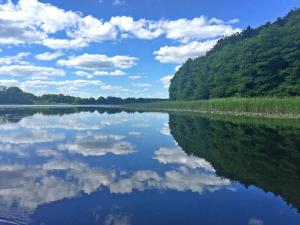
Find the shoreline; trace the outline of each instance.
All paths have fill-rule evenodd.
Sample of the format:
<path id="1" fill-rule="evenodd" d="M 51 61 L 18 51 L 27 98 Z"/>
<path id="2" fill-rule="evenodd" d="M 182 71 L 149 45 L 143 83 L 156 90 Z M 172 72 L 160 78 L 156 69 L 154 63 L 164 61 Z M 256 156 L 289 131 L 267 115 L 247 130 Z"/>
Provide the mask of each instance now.
<path id="1" fill-rule="evenodd" d="M 263 118 L 285 119 L 300 119 L 300 114 L 284 113 L 264 113 L 246 112 L 242 112 L 222 111 L 211 111 L 192 109 L 182 109 L 162 108 L 142 108 L 136 107 L 138 108 L 132 107 L 122 107 L 125 109 L 137 110 L 141 110 L 157 112 L 187 112 L 203 114 L 219 115 L 234 116 L 256 117 Z"/>
<path id="2" fill-rule="evenodd" d="M 259 100 L 274 100 L 272 99 L 251 99 L 230 98 L 226 99 L 215 99 L 209 100 L 174 102 L 170 101 L 151 103 L 137 103 L 121 105 L 85 105 L 63 104 L 46 104 L 20 105 L 16 104 L 8 105 L 0 105 L 0 109 L 19 108 L 90 108 L 109 108 L 140 111 L 151 112 L 183 112 L 205 114 L 231 116 L 239 116 L 259 118 L 289 119 L 300 119 L 300 113 L 298 109 L 300 106 L 300 99 L 297 97 L 297 107 L 292 108 L 284 107 L 280 108 L 280 104 L 272 104 L 270 108 L 268 104 L 263 105 Z M 285 100 L 286 105 L 290 104 L 291 100 L 295 100 L 296 98 L 287 99 L 289 98 L 283 100 Z M 246 108 L 242 108 L 247 104 L 247 111 L 242 111 Z M 249 104 L 248 100 L 253 101 L 254 100 L 259 102 L 252 102 Z M 277 99 L 277 101 L 281 101 L 284 99 Z M 285 112 L 280 112 L 281 109 Z"/>
<path id="3" fill-rule="evenodd" d="M 271 98 L 267 97 L 255 98 L 239 98 L 236 97 L 232 98 L 224 98 L 204 100 L 176 101 L 157 102 L 153 103 L 139 104 L 131 104 L 123 105 L 124 108 L 137 110 L 177 112 L 190 112 L 206 114 L 231 115 L 236 116 L 260 117 L 265 118 L 300 119 L 300 97 Z"/>

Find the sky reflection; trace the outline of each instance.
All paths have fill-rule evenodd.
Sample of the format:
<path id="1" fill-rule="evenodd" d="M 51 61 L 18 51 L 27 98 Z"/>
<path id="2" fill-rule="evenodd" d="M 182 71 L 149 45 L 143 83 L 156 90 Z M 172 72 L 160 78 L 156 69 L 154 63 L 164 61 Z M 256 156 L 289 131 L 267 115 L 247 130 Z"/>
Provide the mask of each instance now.
<path id="1" fill-rule="evenodd" d="M 149 113 L 143 114 L 135 113 L 131 114 L 125 113 L 112 114 L 93 112 L 82 112 L 60 115 L 45 115 L 40 113 L 26 116 L 15 122 L 6 121 L 0 124 L 0 187 L 0 220 L 12 222 L 21 221 L 25 223 L 35 224 L 42 219 L 37 216 L 42 209 L 52 210 L 54 204 L 63 204 L 62 211 L 67 210 L 69 201 L 85 201 L 84 199 L 100 194 L 105 196 L 98 199 L 99 205 L 104 199 L 127 198 L 117 203 L 123 210 L 111 210 L 116 206 L 103 203 L 95 208 L 88 204 L 86 209 L 93 214 L 94 222 L 89 221 L 90 224 L 135 224 L 134 219 L 137 215 L 136 209 L 125 210 L 121 207 L 135 201 L 133 196 L 139 193 L 144 196 L 153 195 L 152 199 L 159 205 L 162 196 L 166 196 L 171 201 L 175 201 L 181 192 L 188 200 L 191 194 L 198 196 L 193 198 L 198 201 L 206 202 L 204 196 L 217 196 L 212 201 L 219 201 L 220 196 L 212 193 L 221 193 L 225 196 L 229 194 L 239 193 L 241 186 L 223 177 L 219 177 L 210 163 L 204 159 L 185 153 L 175 142 L 170 133 L 167 114 Z M 261 218 L 247 217 L 248 224 L 254 225 L 259 222 Z M 43 220 L 49 217 L 48 213 L 43 213 Z M 145 197 L 140 197 L 141 202 Z M 60 220 L 64 221 L 62 216 Z"/>

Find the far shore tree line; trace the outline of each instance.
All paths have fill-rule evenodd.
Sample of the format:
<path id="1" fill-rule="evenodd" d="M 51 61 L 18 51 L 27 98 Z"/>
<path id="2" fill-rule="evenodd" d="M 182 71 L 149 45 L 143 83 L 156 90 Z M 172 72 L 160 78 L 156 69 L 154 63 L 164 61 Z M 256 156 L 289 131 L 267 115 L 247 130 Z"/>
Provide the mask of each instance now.
<path id="1" fill-rule="evenodd" d="M 146 103 L 158 101 L 163 101 L 166 99 L 144 98 L 125 98 L 125 99 L 117 97 L 100 97 L 96 99 L 94 98 L 83 98 L 71 96 L 60 94 L 46 94 L 39 96 L 29 93 L 23 92 L 20 88 L 16 87 L 8 87 L 0 86 L 0 104 L 30 104 L 28 105 L 35 104 L 63 104 L 86 105 L 116 105 L 136 103 Z"/>

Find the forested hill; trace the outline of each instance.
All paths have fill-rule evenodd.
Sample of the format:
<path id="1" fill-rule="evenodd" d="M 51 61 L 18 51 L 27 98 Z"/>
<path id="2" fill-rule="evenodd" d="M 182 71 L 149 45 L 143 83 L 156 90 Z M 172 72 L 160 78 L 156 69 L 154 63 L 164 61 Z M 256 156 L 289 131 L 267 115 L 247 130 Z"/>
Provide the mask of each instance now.
<path id="1" fill-rule="evenodd" d="M 169 90 L 171 100 L 193 100 L 213 98 L 233 97 L 278 96 L 300 96 L 300 9 L 294 9 L 286 17 L 277 19 L 273 24 L 269 22 L 262 26 L 255 29 L 248 27 L 242 32 L 219 40 L 215 47 L 204 56 L 193 60 L 189 59 L 177 72 L 171 82 Z"/>
<path id="2" fill-rule="evenodd" d="M 63 104 L 86 105 L 117 105 L 135 103 L 148 103 L 158 101 L 163 101 L 167 99 L 161 99 L 139 98 L 128 98 L 124 99 L 116 97 L 100 97 L 96 99 L 94 98 L 83 98 L 70 96 L 66 96 L 61 94 L 55 95 L 57 94 L 46 94 L 41 96 L 37 96 L 30 93 L 23 92 L 22 90 L 17 87 L 8 87 L 0 86 L 0 105 L 9 104 L 23 104 L 27 105 L 38 104 Z"/>

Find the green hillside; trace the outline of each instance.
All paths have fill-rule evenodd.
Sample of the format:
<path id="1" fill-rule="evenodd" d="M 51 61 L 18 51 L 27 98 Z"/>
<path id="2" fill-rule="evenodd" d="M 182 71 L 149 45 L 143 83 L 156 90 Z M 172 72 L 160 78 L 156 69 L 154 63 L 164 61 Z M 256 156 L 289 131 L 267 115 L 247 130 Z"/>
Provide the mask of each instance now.
<path id="1" fill-rule="evenodd" d="M 246 97 L 269 96 L 300 96 L 300 9 L 290 11 L 286 17 L 277 19 L 273 24 L 269 22 L 259 28 L 253 29 L 249 27 L 241 33 L 219 40 L 215 47 L 205 56 L 194 59 L 190 59 L 181 67 L 172 80 L 169 91 L 171 100 L 193 100 L 228 97 Z"/>

